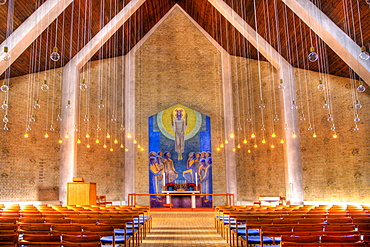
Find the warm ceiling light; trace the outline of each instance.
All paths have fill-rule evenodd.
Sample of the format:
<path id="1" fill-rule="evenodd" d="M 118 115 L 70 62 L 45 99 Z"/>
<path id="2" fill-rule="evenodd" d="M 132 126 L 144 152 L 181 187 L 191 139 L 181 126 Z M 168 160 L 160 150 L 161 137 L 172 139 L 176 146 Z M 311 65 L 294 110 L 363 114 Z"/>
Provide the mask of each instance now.
<path id="1" fill-rule="evenodd" d="M 30 137 L 29 136 L 28 133 L 25 133 L 24 136 L 26 138 Z"/>
<path id="2" fill-rule="evenodd" d="M 272 149 L 276 147 L 272 144 L 270 147 L 271 147 Z"/>
<path id="3" fill-rule="evenodd" d="M 292 138 L 296 138 L 297 136 L 293 131 L 292 136 Z"/>
<path id="4" fill-rule="evenodd" d="M 139 149 L 142 151 L 144 151 L 144 148 Z"/>
<path id="5" fill-rule="evenodd" d="M 224 141 L 226 145 L 227 144 L 229 143 L 227 139 Z"/>
<path id="6" fill-rule="evenodd" d="M 131 133 L 128 133 L 127 135 L 127 139 L 128 137 L 129 139 L 133 137 L 132 136 Z"/>
<path id="7" fill-rule="evenodd" d="M 258 145 L 256 144 L 255 143 L 254 148 L 258 148 Z"/>
<path id="8" fill-rule="evenodd" d="M 246 139 L 244 139 L 243 142 L 245 144 L 247 144 L 248 143 Z"/>
<path id="9" fill-rule="evenodd" d="M 256 137 L 254 133 L 252 133 L 251 136 L 251 138 L 255 138 Z"/>
<path id="10" fill-rule="evenodd" d="M 217 147 L 216 150 L 219 151 L 222 149 L 219 147 Z"/>
<path id="11" fill-rule="evenodd" d="M 250 153 L 251 153 L 251 150 L 249 148 L 247 152 Z"/>
<path id="12" fill-rule="evenodd" d="M 238 143 L 237 148 L 240 149 L 241 147 L 240 143 L 239 145 Z"/>
<path id="13" fill-rule="evenodd" d="M 274 133 L 272 133 L 271 137 L 274 138 L 276 137 L 276 134 Z"/>
<path id="14" fill-rule="evenodd" d="M 49 137 L 48 133 L 45 133 L 44 137 L 47 138 Z"/>
<path id="15" fill-rule="evenodd" d="M 335 133 L 333 135 L 334 140 L 335 139 L 339 136 Z"/>
<path id="16" fill-rule="evenodd" d="M 137 144 L 137 140 L 135 139 L 134 138 L 133 144 Z"/>
<path id="17" fill-rule="evenodd" d="M 100 142 L 100 140 L 98 139 L 96 139 L 95 143 L 99 144 Z"/>
<path id="18" fill-rule="evenodd" d="M 69 137 L 70 137 L 68 133 L 66 133 L 64 137 L 67 139 L 69 139 Z"/>
<path id="19" fill-rule="evenodd" d="M 231 133 L 230 136 L 230 138 L 235 138 L 235 137 L 234 133 Z"/>
<path id="20" fill-rule="evenodd" d="M 121 143 L 120 148 L 124 148 L 124 145 L 122 144 Z"/>
<path id="21" fill-rule="evenodd" d="M 103 148 L 107 148 L 107 145 L 105 144 L 104 143 Z"/>
<path id="22" fill-rule="evenodd" d="M 79 138 L 77 141 L 77 144 L 81 144 L 81 140 Z"/>
<path id="23" fill-rule="evenodd" d="M 236 148 L 232 148 L 232 151 L 235 152 L 236 152 Z"/>
<path id="24" fill-rule="evenodd" d="M 220 148 L 224 148 L 224 144 L 220 144 Z"/>
<path id="25" fill-rule="evenodd" d="M 282 138 L 280 141 L 281 144 L 284 144 L 285 142 Z"/>
<path id="26" fill-rule="evenodd" d="M 110 152 L 113 152 L 115 150 L 112 148 L 110 148 Z"/>
<path id="27" fill-rule="evenodd" d="M 125 152 L 128 152 L 130 150 L 127 148 L 125 148 Z"/>
<path id="28" fill-rule="evenodd" d="M 118 144 L 118 140 L 116 138 L 114 141 L 115 144 Z"/>
<path id="29" fill-rule="evenodd" d="M 266 140 L 264 138 L 261 142 L 263 143 L 261 144 L 265 144 L 266 142 Z"/>
<path id="30" fill-rule="evenodd" d="M 86 135 L 86 138 L 90 138 L 90 136 L 88 132 Z"/>
<path id="31" fill-rule="evenodd" d="M 57 142 L 60 144 L 62 144 L 63 141 L 61 139 Z"/>
<path id="32" fill-rule="evenodd" d="M 316 133 L 313 133 L 313 138 L 316 138 L 317 137 Z"/>
<path id="33" fill-rule="evenodd" d="M 111 137 L 109 133 L 107 133 L 106 138 L 110 139 L 109 138 Z"/>
<path id="34" fill-rule="evenodd" d="M 86 147 L 89 148 L 91 147 L 90 144 L 87 144 Z"/>

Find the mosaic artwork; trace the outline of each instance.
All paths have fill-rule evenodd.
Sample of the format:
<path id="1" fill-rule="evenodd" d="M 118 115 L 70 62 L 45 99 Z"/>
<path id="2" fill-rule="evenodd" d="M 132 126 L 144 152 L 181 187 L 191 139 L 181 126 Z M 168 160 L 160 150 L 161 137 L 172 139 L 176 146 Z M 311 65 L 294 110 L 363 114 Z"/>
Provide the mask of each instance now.
<path id="1" fill-rule="evenodd" d="M 201 195 L 191 198 L 190 193 L 208 194 L 212 194 L 212 165 L 210 117 L 200 113 L 185 106 L 177 104 L 149 117 L 148 121 L 149 129 L 149 194 L 174 193 L 182 193 L 182 196 L 172 196 L 170 201 L 168 197 L 157 195 L 151 196 L 151 207 L 165 207 L 171 205 L 171 207 L 212 207 L 212 195 Z"/>

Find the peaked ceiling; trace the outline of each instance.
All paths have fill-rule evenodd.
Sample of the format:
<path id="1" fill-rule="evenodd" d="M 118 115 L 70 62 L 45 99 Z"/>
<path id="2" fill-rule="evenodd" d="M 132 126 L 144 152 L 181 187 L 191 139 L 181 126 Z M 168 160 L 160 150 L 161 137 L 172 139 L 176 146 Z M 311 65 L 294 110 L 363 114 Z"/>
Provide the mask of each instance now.
<path id="1" fill-rule="evenodd" d="M 349 67 L 328 47 L 280 0 L 223 0 L 237 13 L 280 53 L 295 67 L 324 72 L 345 77 L 351 77 Z M 107 23 L 125 6 L 131 1 L 129 0 L 75 0 L 26 50 L 10 67 L 10 76 L 13 77 L 63 66 Z M 176 3 L 182 8 L 207 32 L 226 50 L 233 55 L 265 60 L 257 51 L 207 0 L 147 0 L 93 57 L 92 60 L 125 55 Z M 369 51 L 370 39 L 370 7 L 364 0 L 310 0 L 341 29 L 347 33 L 360 47 L 363 42 Z M 10 33 L 18 27 L 45 1 L 16 0 L 8 0 L 7 4 L 0 6 L 0 42 L 2 43 Z M 326 54 L 319 64 L 308 62 L 307 57 L 311 43 L 318 48 L 320 54 Z M 63 57 L 57 62 L 52 62 L 49 57 L 55 44 Z M 14 3 L 13 29 L 8 24 L 8 7 Z M 4 78 L 4 73 L 0 78 Z"/>

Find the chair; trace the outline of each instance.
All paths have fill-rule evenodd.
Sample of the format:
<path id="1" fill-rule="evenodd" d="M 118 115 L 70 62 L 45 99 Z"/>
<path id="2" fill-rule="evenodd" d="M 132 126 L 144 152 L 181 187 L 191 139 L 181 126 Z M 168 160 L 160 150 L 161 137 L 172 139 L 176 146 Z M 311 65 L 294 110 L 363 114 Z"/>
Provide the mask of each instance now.
<path id="1" fill-rule="evenodd" d="M 4 225 L 0 225 L 0 234 L 15 234 L 17 232 L 18 226 L 15 224 L 2 224 Z"/>
<path id="2" fill-rule="evenodd" d="M 0 246 L 5 247 L 17 247 L 18 245 L 18 234 L 0 234 Z"/>
<path id="3" fill-rule="evenodd" d="M 260 246 L 264 247 L 264 244 L 271 245 L 273 245 L 280 244 L 281 240 L 281 236 L 285 236 L 283 235 L 290 236 L 292 233 L 292 227 L 290 226 L 277 226 L 271 225 L 273 226 L 262 226 L 260 232 Z"/>
<path id="4" fill-rule="evenodd" d="M 106 200 L 106 196 L 105 195 L 103 196 L 96 196 L 96 202 L 98 206 L 103 206 L 112 205 L 112 202 L 110 202 Z"/>
<path id="5" fill-rule="evenodd" d="M 19 246 L 27 246 L 36 245 L 40 246 L 47 247 L 61 246 L 61 241 L 60 236 L 56 235 L 49 235 L 29 234 L 24 234 L 21 241 L 20 239 L 18 242 Z"/>
<path id="6" fill-rule="evenodd" d="M 124 245 L 129 244 L 129 246 L 132 239 L 133 243 L 133 246 L 139 246 L 139 230 L 134 228 L 130 228 L 130 229 L 127 228 L 127 224 L 133 222 L 132 218 L 123 218 L 119 219 L 103 219 L 99 221 L 98 225 L 107 226 L 111 226 L 114 228 L 114 232 L 117 237 L 122 236 L 124 237 L 122 238 L 117 238 L 121 241 L 124 241 Z"/>
<path id="7" fill-rule="evenodd" d="M 356 229 L 354 225 L 337 226 L 327 225 L 324 228 L 324 235 L 358 235 L 359 233 L 357 229 Z"/>
<path id="8" fill-rule="evenodd" d="M 130 240 L 130 236 L 116 236 L 114 231 L 114 227 L 113 226 L 105 225 L 100 225 L 96 226 L 87 226 L 83 227 L 83 234 L 90 235 L 97 235 L 101 237 L 100 240 L 102 242 L 102 246 L 108 244 L 114 246 L 123 244 L 125 247 Z"/>
<path id="9" fill-rule="evenodd" d="M 96 235 L 71 235 L 65 234 L 67 235 L 62 235 L 62 243 L 63 247 L 74 247 L 78 246 L 91 247 L 100 247 L 101 245 L 100 236 Z"/>
<path id="10" fill-rule="evenodd" d="M 321 236 L 321 242 L 324 246 L 328 245 L 335 246 L 367 246 L 361 240 L 361 236 L 357 235 L 340 236 L 336 236 L 325 235 Z"/>
<path id="11" fill-rule="evenodd" d="M 32 225 L 32 224 L 30 225 L 20 225 L 18 230 L 18 234 L 39 234 L 50 235 L 51 233 L 51 226 L 48 224 L 38 224 Z"/>
<path id="12" fill-rule="evenodd" d="M 52 225 L 51 230 L 51 234 L 54 235 L 64 235 L 62 234 L 77 235 L 82 234 L 82 226 L 78 225 Z"/>
<path id="13" fill-rule="evenodd" d="M 319 241 L 320 243 L 320 237 L 319 235 L 305 236 L 289 236 L 283 235 L 285 236 L 282 236 L 280 245 L 288 247 L 293 246 L 297 247 L 298 246 L 307 246 L 305 245 L 312 246 L 320 246 Z"/>

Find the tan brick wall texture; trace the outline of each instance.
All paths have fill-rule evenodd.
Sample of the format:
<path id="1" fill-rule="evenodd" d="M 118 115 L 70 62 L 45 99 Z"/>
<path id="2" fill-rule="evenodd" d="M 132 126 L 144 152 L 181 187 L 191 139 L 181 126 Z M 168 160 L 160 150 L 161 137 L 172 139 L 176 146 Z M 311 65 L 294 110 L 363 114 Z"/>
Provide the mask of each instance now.
<path id="1" fill-rule="evenodd" d="M 136 131 L 136 138 L 145 148 L 144 152 L 137 151 L 135 157 L 135 188 L 138 193 L 148 193 L 148 117 L 173 105 L 179 103 L 198 111 L 211 117 L 213 159 L 214 163 L 213 178 L 214 193 L 226 193 L 225 158 L 223 151 L 217 153 L 216 149 L 225 138 L 223 131 L 222 78 L 220 53 L 180 10 L 174 10 L 136 53 Z M 325 92 L 317 90 L 320 73 L 295 69 L 298 111 L 306 117 L 306 121 L 299 121 L 303 174 L 304 201 L 362 202 L 369 202 L 370 174 L 369 141 L 369 92 L 355 94 L 353 87 L 357 82 L 346 78 L 325 76 L 338 139 L 332 139 L 331 123 L 327 121 L 328 111 L 323 108 Z M 28 75 L 10 79 L 11 87 L 9 102 L 9 133 L 0 128 L 0 201 L 58 200 L 60 151 L 58 141 L 59 137 L 59 124 L 55 119 L 60 107 L 60 87 L 61 69 L 38 73 L 35 77 Z M 273 120 L 275 112 L 280 116 L 280 93 L 277 87 L 279 80 L 277 73 L 267 62 L 260 62 L 238 57 L 231 57 L 231 69 L 232 73 L 236 151 L 238 201 L 255 201 L 261 195 L 285 195 L 285 181 L 283 144 L 278 143 L 284 136 L 283 122 Z M 78 146 L 77 175 L 84 177 L 86 181 L 97 182 L 97 193 L 107 195 L 110 200 L 124 200 L 124 150 L 119 147 L 124 137 L 119 125 L 125 121 L 122 114 L 123 100 L 123 79 L 122 58 L 92 62 L 81 71 L 81 78 L 85 78 L 91 90 L 80 94 L 79 136 L 83 142 Z M 34 111 L 38 121 L 33 123 L 29 138 L 23 138 L 33 99 L 29 100 L 29 86 L 35 88 L 41 108 Z M 354 131 L 353 97 L 358 97 L 363 107 L 359 112 L 359 131 Z M 37 90 L 46 76 L 52 90 L 47 93 Z M 44 135 L 53 118 L 56 131 L 49 133 L 49 138 L 45 140 Z M 107 109 L 99 110 L 97 106 L 101 96 Z M 266 107 L 263 111 L 259 108 L 261 93 Z M 313 131 L 308 129 L 309 123 L 315 128 L 317 138 L 312 137 Z M 90 121 L 88 123 L 83 120 L 88 108 Z M 110 119 L 114 111 L 118 122 L 111 123 Z M 102 127 L 102 131 L 97 131 L 98 118 Z M 105 138 L 106 132 L 110 132 L 112 139 Z M 246 121 L 249 112 L 252 118 L 251 122 Z M 84 137 L 88 131 L 91 136 L 89 140 Z M 104 141 L 108 146 L 107 150 L 102 147 Z M 110 110 L 116 100 L 115 111 Z M 119 144 L 111 143 L 117 137 Z M 257 138 L 249 137 L 253 131 Z M 275 138 L 270 137 L 274 128 Z M 100 140 L 99 144 L 94 143 L 96 138 Z M 266 130 L 262 130 L 262 119 Z M 85 148 L 89 142 L 92 148 Z M 109 151 L 110 146 L 114 148 L 114 152 Z M 243 144 L 245 138 L 249 143 Z"/>

